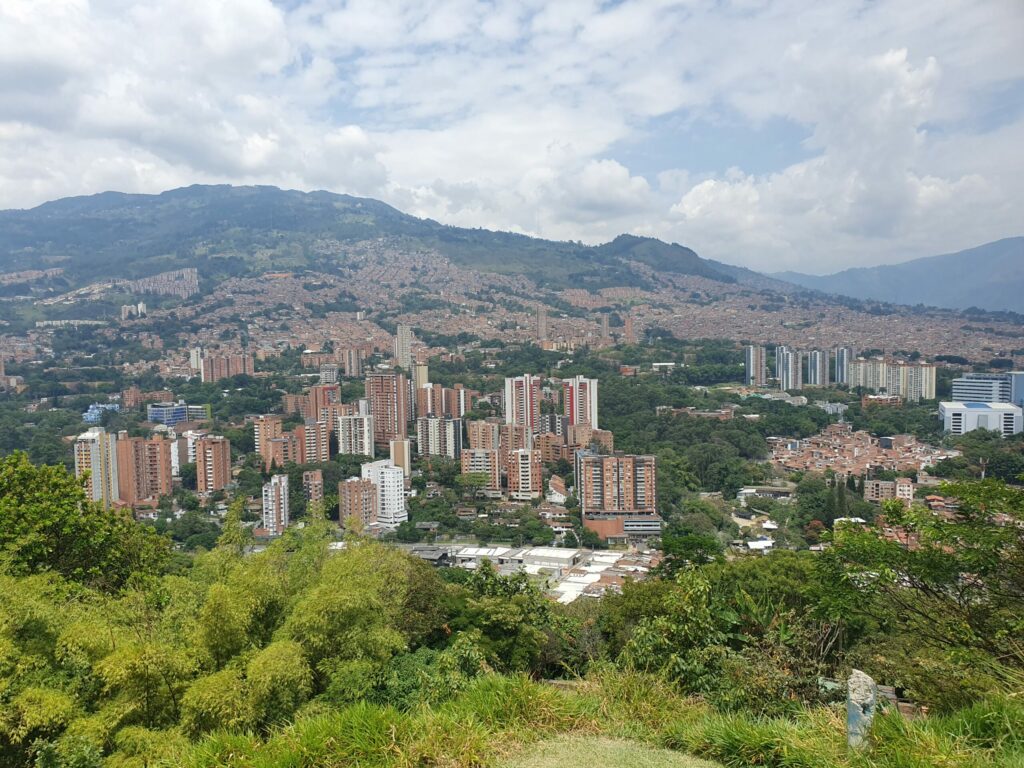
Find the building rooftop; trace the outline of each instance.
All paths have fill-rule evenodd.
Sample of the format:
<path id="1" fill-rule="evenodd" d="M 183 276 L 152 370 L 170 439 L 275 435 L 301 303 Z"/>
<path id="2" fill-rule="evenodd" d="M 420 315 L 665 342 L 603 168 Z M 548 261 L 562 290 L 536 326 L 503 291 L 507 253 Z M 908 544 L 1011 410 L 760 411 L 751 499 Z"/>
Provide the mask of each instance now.
<path id="1" fill-rule="evenodd" d="M 947 409 L 958 409 L 960 408 L 972 410 L 1012 411 L 1014 411 L 1020 407 L 1011 403 L 987 402 L 978 402 L 970 401 L 966 402 L 956 401 L 940 402 L 941 407 Z"/>

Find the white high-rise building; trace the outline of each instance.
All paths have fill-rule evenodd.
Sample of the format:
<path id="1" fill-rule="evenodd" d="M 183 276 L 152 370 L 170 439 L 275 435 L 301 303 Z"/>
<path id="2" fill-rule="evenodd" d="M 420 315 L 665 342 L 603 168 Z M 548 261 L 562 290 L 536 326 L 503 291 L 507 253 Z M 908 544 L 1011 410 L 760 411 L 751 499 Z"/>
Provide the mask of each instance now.
<path id="1" fill-rule="evenodd" d="M 504 398 L 505 423 L 527 427 L 530 434 L 535 431 L 540 414 L 541 382 L 539 377 L 527 374 L 517 377 L 509 377 L 505 379 Z"/>
<path id="2" fill-rule="evenodd" d="M 909 402 L 917 402 L 921 400 L 933 400 L 936 396 L 936 368 L 935 364 L 898 362 L 890 366 L 890 370 L 896 369 L 899 381 L 898 391 L 892 393 L 901 395 L 903 399 Z"/>
<path id="3" fill-rule="evenodd" d="M 781 391 L 799 390 L 803 388 L 802 365 L 803 353 L 785 346 L 778 346 L 776 350 L 776 373 Z"/>
<path id="4" fill-rule="evenodd" d="M 80 479 L 87 471 L 90 475 L 87 493 L 92 500 L 102 502 L 105 507 L 119 499 L 116 442 L 116 435 L 107 433 L 103 427 L 93 427 L 79 435 L 76 441 L 74 451 L 75 473 Z"/>
<path id="5" fill-rule="evenodd" d="M 829 354 L 828 350 L 812 350 L 807 354 L 808 368 L 806 382 L 808 386 L 823 387 L 827 387 L 830 385 Z"/>
<path id="6" fill-rule="evenodd" d="M 280 536 L 289 525 L 289 499 L 288 476 L 281 474 L 272 476 L 270 482 L 263 485 L 262 494 L 262 516 L 263 528 L 272 536 Z"/>
<path id="7" fill-rule="evenodd" d="M 748 345 L 745 350 L 745 374 L 744 383 L 748 386 L 754 386 L 761 387 L 765 386 L 767 379 L 766 352 L 764 346 L 754 345 Z"/>
<path id="8" fill-rule="evenodd" d="M 934 364 L 896 361 L 891 362 L 882 359 L 858 360 L 849 363 L 849 384 L 851 388 L 861 387 L 865 389 L 899 396 L 908 402 L 935 399 L 936 368 Z"/>
<path id="9" fill-rule="evenodd" d="M 388 460 L 381 460 L 364 464 L 361 468 L 361 477 L 374 483 L 378 493 L 377 516 L 377 522 L 383 526 L 393 528 L 408 519 L 408 514 L 405 507 L 404 484 L 404 474 L 402 469 L 395 466 Z"/>
<path id="10" fill-rule="evenodd" d="M 888 364 L 882 359 L 858 359 L 849 363 L 848 374 L 848 384 L 851 389 L 859 387 L 877 392 L 887 391 L 890 380 L 888 373 Z M 888 394 L 897 394 L 892 391 Z"/>
<path id="11" fill-rule="evenodd" d="M 837 347 L 835 351 L 835 383 L 842 385 L 849 384 L 850 369 L 849 368 L 850 364 L 855 358 L 853 350 L 848 347 Z"/>
<path id="12" fill-rule="evenodd" d="M 456 419 L 433 416 L 424 416 L 417 419 L 417 449 L 420 456 L 438 456 L 456 459 L 460 458 L 462 447 L 462 419 Z"/>
<path id="13" fill-rule="evenodd" d="M 338 450 L 340 454 L 355 455 L 363 455 L 374 458 L 374 450 L 373 417 L 368 415 L 338 416 Z"/>
<path id="14" fill-rule="evenodd" d="M 330 385 L 337 384 L 339 380 L 339 365 L 331 363 L 320 364 L 319 373 L 319 383 L 322 385 Z"/>
<path id="15" fill-rule="evenodd" d="M 394 356 L 398 365 L 408 374 L 411 374 L 413 361 L 412 354 L 412 346 L 414 338 L 411 326 L 404 324 L 399 324 L 397 328 L 395 341 Z"/>
<path id="16" fill-rule="evenodd" d="M 525 449 L 510 451 L 507 465 L 508 483 L 508 494 L 510 499 L 524 501 L 541 497 L 543 490 L 543 476 L 540 451 Z"/>
<path id="17" fill-rule="evenodd" d="M 598 380 L 578 375 L 569 379 L 563 379 L 562 383 L 563 391 L 563 411 L 570 425 L 583 424 L 588 424 L 595 429 L 599 429 L 598 418 Z"/>

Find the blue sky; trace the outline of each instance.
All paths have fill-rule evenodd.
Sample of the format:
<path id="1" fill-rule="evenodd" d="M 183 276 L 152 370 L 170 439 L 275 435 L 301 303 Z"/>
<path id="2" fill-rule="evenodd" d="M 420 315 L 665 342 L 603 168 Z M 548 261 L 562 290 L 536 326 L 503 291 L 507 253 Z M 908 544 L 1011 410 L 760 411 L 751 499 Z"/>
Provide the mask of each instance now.
<path id="1" fill-rule="evenodd" d="M 411 213 L 458 225 L 505 229 L 554 238 L 600 242 L 626 231 L 684 243 L 706 256 L 770 272 L 789 269 L 818 273 L 953 251 L 1024 231 L 1024 2 L 1017 0 L 624 0 L 613 4 L 594 0 L 207 0 L 4 0 L 0 8 L 0 207 L 27 207 L 58 197 L 112 189 L 151 192 L 197 182 L 263 183 L 301 189 L 324 189 L 379 198 Z"/>

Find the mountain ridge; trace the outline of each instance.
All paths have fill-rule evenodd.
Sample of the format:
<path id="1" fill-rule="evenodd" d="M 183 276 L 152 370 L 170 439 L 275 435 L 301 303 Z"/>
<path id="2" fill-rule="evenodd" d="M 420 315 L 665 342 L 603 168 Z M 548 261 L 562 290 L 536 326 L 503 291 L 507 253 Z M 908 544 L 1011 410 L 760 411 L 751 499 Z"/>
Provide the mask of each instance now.
<path id="1" fill-rule="evenodd" d="M 313 253 L 322 240 L 345 244 L 385 237 L 438 251 L 456 263 L 488 272 L 525 275 L 557 288 L 579 283 L 587 288 L 644 283 L 633 263 L 644 264 L 656 270 L 695 275 L 725 283 L 736 283 L 736 278 L 716 268 L 688 247 L 626 234 L 599 246 L 535 238 L 517 233 L 455 227 L 411 216 L 381 201 L 322 191 L 304 192 L 268 186 L 192 185 L 152 195 L 115 192 L 59 199 L 32 208 L 0 211 L 0 269 L 13 270 L 62 265 L 73 279 L 115 276 L 139 277 L 168 269 L 196 266 L 215 278 L 265 268 L 323 267 L 328 260 Z"/>
<path id="2" fill-rule="evenodd" d="M 856 267 L 821 276 L 792 272 L 772 273 L 770 277 L 829 294 L 907 305 L 920 304 L 958 310 L 979 307 L 989 310 L 1005 310 L 1024 313 L 1024 235 L 1001 239 L 960 251 L 915 259 L 897 264 L 871 267 Z"/>

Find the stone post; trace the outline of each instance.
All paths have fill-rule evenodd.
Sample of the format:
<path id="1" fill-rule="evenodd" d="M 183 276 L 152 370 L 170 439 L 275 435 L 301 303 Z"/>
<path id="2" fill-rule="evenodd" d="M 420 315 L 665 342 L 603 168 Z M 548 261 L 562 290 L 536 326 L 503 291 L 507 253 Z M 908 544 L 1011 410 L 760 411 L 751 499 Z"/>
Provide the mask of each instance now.
<path id="1" fill-rule="evenodd" d="M 875 682 L 871 677 L 859 670 L 853 670 L 848 681 L 847 706 L 847 726 L 848 744 L 851 748 L 858 749 L 863 748 L 866 744 L 870 727 L 877 707 L 877 688 Z"/>

